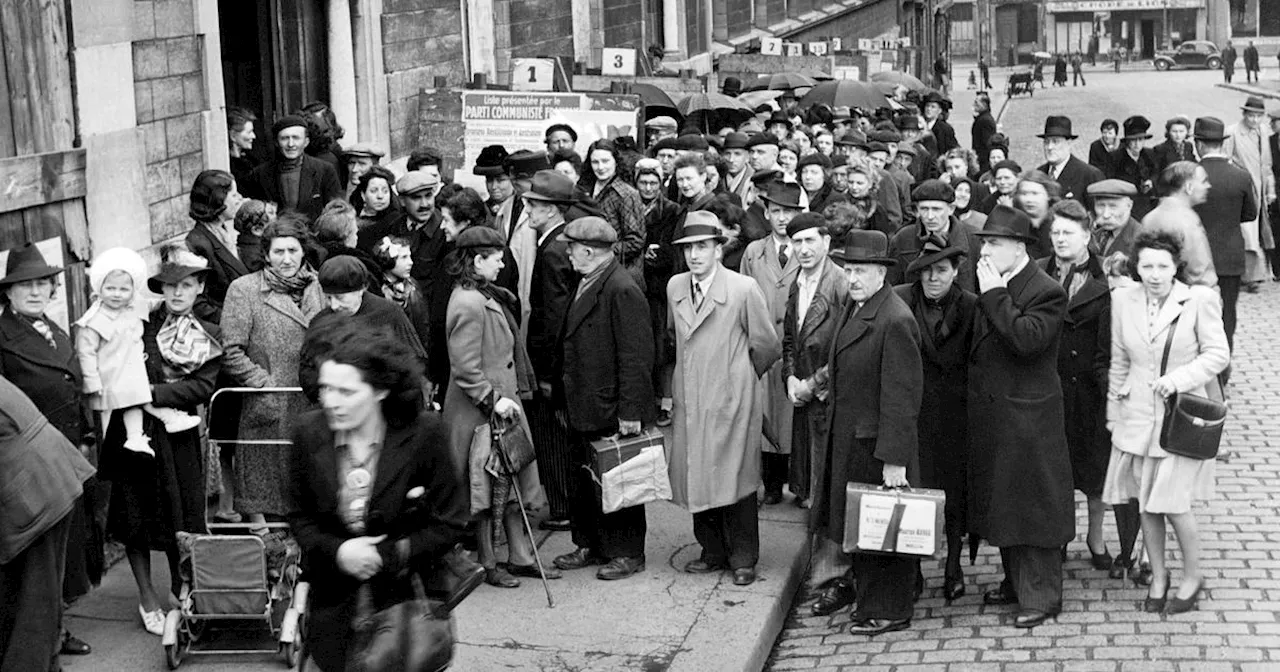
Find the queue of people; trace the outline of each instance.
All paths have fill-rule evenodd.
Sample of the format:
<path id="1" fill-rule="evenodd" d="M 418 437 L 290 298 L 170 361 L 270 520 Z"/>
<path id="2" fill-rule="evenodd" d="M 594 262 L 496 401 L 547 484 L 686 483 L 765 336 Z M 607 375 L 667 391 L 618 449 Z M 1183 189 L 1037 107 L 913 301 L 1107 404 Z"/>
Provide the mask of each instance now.
<path id="1" fill-rule="evenodd" d="M 977 123 L 972 148 L 959 148 L 945 121 L 950 103 L 935 94 L 898 111 L 788 110 L 705 135 L 652 122 L 647 156 L 629 139 L 597 140 L 576 156 L 577 130 L 560 123 L 547 129 L 545 152 L 486 147 L 475 169 L 488 194 L 448 182 L 439 151 L 422 147 L 399 178 L 376 162 L 382 150 L 364 145 L 345 155 L 346 196 L 331 163 L 305 154 L 314 125 L 292 116 L 273 124 L 276 158 L 239 176 L 216 170 L 201 172 L 191 190 L 192 231 L 153 274 L 129 251 L 104 252 L 90 267 L 96 303 L 78 323 L 74 340 L 43 315 L 60 274 L 31 247 L 10 253 L 0 317 L 0 369 L 88 460 L 66 459 L 83 493 L 42 543 L 59 549 L 66 525 L 68 569 L 93 550 L 93 466 L 114 484 L 106 534 L 124 541 L 137 583 L 142 625 L 158 635 L 168 597 L 150 583 L 149 549 L 174 553 L 173 533 L 202 531 L 205 493 L 218 496 L 215 518 L 260 533 L 267 522 L 288 520 L 318 581 L 306 651 L 319 669 L 343 670 L 357 588 L 368 583 L 382 606 L 414 596 L 402 569 L 431 574 L 447 562 L 478 563 L 484 583 L 503 590 L 595 565 L 599 580 L 624 580 L 646 570 L 644 505 L 604 513 L 590 470 L 597 439 L 671 425 L 666 451 L 673 501 L 687 510 L 700 553 L 681 569 L 694 574 L 730 573 L 735 585 L 751 585 L 761 573 L 758 509 L 786 503 L 811 511 L 817 615 L 853 606 L 851 632 L 870 636 L 911 627 L 914 601 L 924 590 L 919 557 L 845 552 L 847 483 L 936 488 L 946 492 L 944 598 L 955 601 L 969 590 L 959 560 L 964 537 L 1000 547 L 1004 578 L 983 601 L 1019 605 L 1012 624 L 1034 628 L 1062 610 L 1065 548 L 1075 537 L 1073 489 L 1088 500 L 1087 546 L 1092 567 L 1149 587 L 1144 609 L 1176 614 L 1194 607 L 1202 588 L 1194 502 L 1213 497 L 1213 463 L 1162 453 L 1159 442 L 1164 399 L 1177 391 L 1221 395 L 1235 317 L 1231 285 L 1247 242 L 1232 234 L 1274 199 L 1274 180 L 1214 157 L 1251 151 L 1231 142 L 1261 129 L 1251 100 L 1237 128 L 1212 118 L 1170 121 L 1170 147 L 1149 163 L 1143 122 L 1130 119 L 1105 171 L 1074 157 L 1071 119 L 1049 116 L 1042 134 L 1045 164 L 1027 171 L 1008 158 L 1008 141 Z M 306 394 L 247 394 L 208 430 L 215 438 L 294 438 L 292 454 L 256 444 L 208 455 L 209 478 L 200 465 L 199 410 L 219 387 L 295 388 Z M 519 504 L 546 509 L 544 528 L 569 530 L 577 549 L 538 568 Z M 511 474 L 494 468 L 495 435 L 523 434 L 534 450 Z M 1166 523 L 1177 532 L 1184 574 L 1173 587 L 1164 545 Z M 1117 519 L 1118 553 L 1112 557 L 1101 524 L 1108 505 Z"/>

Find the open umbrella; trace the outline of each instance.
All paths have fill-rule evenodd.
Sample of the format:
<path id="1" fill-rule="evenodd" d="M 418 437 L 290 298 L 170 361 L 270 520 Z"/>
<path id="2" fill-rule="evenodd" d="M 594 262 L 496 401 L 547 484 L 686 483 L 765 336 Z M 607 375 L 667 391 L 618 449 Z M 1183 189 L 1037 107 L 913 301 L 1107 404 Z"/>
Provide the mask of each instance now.
<path id="1" fill-rule="evenodd" d="M 825 81 L 830 81 L 836 79 L 833 75 L 812 69 L 802 69 L 798 73 L 818 82 Z"/>
<path id="2" fill-rule="evenodd" d="M 870 80 L 874 82 L 891 82 L 895 84 L 900 84 L 905 86 L 910 90 L 924 92 L 928 87 L 921 80 L 907 73 L 898 71 L 886 71 L 877 73 L 871 75 Z"/>
<path id="3" fill-rule="evenodd" d="M 808 76 L 794 72 L 784 72 L 762 75 L 744 87 L 745 91 L 773 90 L 788 91 L 798 88 L 815 86 L 816 81 Z"/>
<path id="4" fill-rule="evenodd" d="M 739 100 L 745 103 L 753 109 L 757 109 L 761 104 L 775 103 L 773 102 L 785 92 L 778 90 L 761 90 L 757 91 L 750 91 L 742 93 L 738 97 Z M 773 105 L 774 109 L 777 109 L 777 105 Z"/>
<path id="5" fill-rule="evenodd" d="M 800 99 L 799 106 L 803 109 L 816 104 L 824 104 L 832 108 L 839 107 L 857 107 L 870 110 L 874 110 L 889 104 L 885 96 L 873 87 L 866 83 L 854 80 L 835 80 L 819 83 Z"/>
<path id="6" fill-rule="evenodd" d="M 712 111 L 725 112 L 740 111 L 751 115 L 754 111 L 745 103 L 736 98 L 729 97 L 719 93 L 712 92 L 708 93 L 698 93 L 692 94 L 680 100 L 675 107 L 683 115 L 687 116 L 695 112 L 704 111 Z"/>
<path id="7" fill-rule="evenodd" d="M 641 103 L 647 108 L 666 108 L 671 111 L 677 111 L 676 104 L 667 92 L 656 86 L 649 84 L 637 83 L 633 83 L 630 88 L 632 93 L 639 96 Z"/>

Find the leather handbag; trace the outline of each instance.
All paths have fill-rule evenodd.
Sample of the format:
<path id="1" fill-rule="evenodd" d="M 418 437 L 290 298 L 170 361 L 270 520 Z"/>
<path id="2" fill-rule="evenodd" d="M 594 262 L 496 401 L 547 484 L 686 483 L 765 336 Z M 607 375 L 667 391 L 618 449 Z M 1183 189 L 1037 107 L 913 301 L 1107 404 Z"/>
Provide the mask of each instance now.
<path id="1" fill-rule="evenodd" d="M 531 439 L 523 424 L 517 420 L 513 421 L 506 421 L 495 415 L 490 422 L 492 436 L 491 453 L 485 469 L 495 477 L 504 478 L 508 472 L 513 475 L 519 474 L 523 469 L 535 461 L 536 456 Z M 504 466 L 499 450 L 507 461 Z"/>
<path id="2" fill-rule="evenodd" d="M 368 583 L 362 584 L 357 593 L 356 613 L 352 623 L 354 634 L 348 656 L 346 669 L 353 672 L 438 672 L 447 668 L 451 664 L 455 638 L 454 623 L 450 617 L 439 618 L 434 614 L 418 576 L 413 573 L 412 578 L 416 598 L 398 603 L 380 611 L 374 611 L 372 590 Z"/>
<path id="3" fill-rule="evenodd" d="M 1224 403 L 1203 396 L 1182 392 L 1175 392 L 1164 400 L 1166 405 L 1160 437 L 1160 446 L 1168 453 L 1198 460 L 1214 459 L 1218 454 L 1228 408 Z M 1163 353 L 1160 371 L 1162 377 L 1166 372 L 1174 331 L 1180 318 L 1175 318 L 1169 327 Z"/>

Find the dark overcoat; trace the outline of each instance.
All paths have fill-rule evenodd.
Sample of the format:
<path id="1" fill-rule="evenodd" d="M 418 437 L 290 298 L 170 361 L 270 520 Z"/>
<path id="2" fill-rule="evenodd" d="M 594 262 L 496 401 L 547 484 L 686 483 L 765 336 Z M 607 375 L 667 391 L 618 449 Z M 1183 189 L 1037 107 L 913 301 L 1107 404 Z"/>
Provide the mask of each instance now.
<path id="1" fill-rule="evenodd" d="M 1139 193 L 1133 199 L 1132 216 L 1139 221 L 1156 206 L 1154 188 L 1144 189 L 1144 182 L 1150 181 L 1153 188 L 1159 174 L 1155 157 L 1150 148 L 1142 148 L 1136 160 L 1129 156 L 1126 147 L 1122 146 L 1111 153 L 1109 161 L 1110 171 L 1107 178 L 1119 179 L 1134 185 Z"/>
<path id="2" fill-rule="evenodd" d="M 205 285 L 204 294 L 217 309 L 219 316 L 223 306 L 229 286 L 235 280 L 251 272 L 242 260 L 222 243 L 203 223 L 196 223 L 184 240 L 186 245 L 193 253 L 206 259 L 209 264 L 209 271 L 205 276 Z"/>
<path id="3" fill-rule="evenodd" d="M 558 226 L 546 235 L 538 246 L 531 277 L 530 312 L 527 328 L 527 351 L 536 376 L 539 381 L 555 382 L 560 376 L 561 337 L 566 314 L 574 296 L 581 277 L 572 267 L 568 254 L 568 241 L 558 240 L 562 226 Z"/>
<path id="4" fill-rule="evenodd" d="M 919 279 L 919 272 L 911 273 L 906 272 L 907 267 L 917 258 L 929 235 L 922 224 L 916 223 L 902 228 L 890 236 L 890 256 L 896 259 L 898 263 L 889 271 L 888 282 L 895 284 L 912 283 Z M 973 292 L 977 290 L 976 267 L 981 249 L 981 239 L 974 228 L 952 216 L 947 231 L 947 244 L 964 250 L 965 254 L 964 259 L 959 260 L 958 273 L 955 283 L 963 289 Z"/>
<path id="5" fill-rule="evenodd" d="M 844 540 L 847 482 L 882 484 L 884 464 L 905 465 L 909 483 L 919 484 L 918 435 L 917 423 L 923 387 L 919 331 L 909 309 L 888 284 L 869 298 L 859 311 L 852 300 L 846 303 L 834 338 L 829 364 L 830 414 L 826 449 L 818 462 L 811 519 L 815 529 L 839 544 Z"/>
<path id="6" fill-rule="evenodd" d="M 1069 302 L 1058 353 L 1058 369 L 1063 391 L 1065 433 L 1071 456 L 1074 487 L 1089 496 L 1100 496 L 1110 455 L 1111 442 L 1105 427 L 1106 398 L 1110 360 L 1110 290 L 1105 274 L 1097 257 L 1091 254 L 1088 263 L 1088 278 Z M 1052 278 L 1057 278 L 1058 268 L 1056 257 L 1047 257 L 1038 261 L 1039 266 Z"/>
<path id="7" fill-rule="evenodd" d="M 340 570 L 337 563 L 337 552 L 342 543 L 357 536 L 388 536 L 380 548 L 394 554 L 396 541 L 408 538 L 410 551 L 407 569 L 427 582 L 443 555 L 454 546 L 467 526 L 467 489 L 454 475 L 459 472 L 450 452 L 448 430 L 437 413 L 424 413 L 403 427 L 388 426 L 370 493 L 364 534 L 355 534 L 346 527 L 339 512 L 338 457 L 333 434 L 321 410 L 304 413 L 294 425 L 287 488 L 287 519 L 303 554 L 303 560 L 311 586 L 305 646 L 310 656 L 325 670 L 345 669 L 359 581 Z M 415 597 L 410 576 L 383 572 L 370 579 L 375 609 L 380 610 Z M 413 489 L 421 489 L 421 495 L 409 498 Z"/>
<path id="8" fill-rule="evenodd" d="M 1000 547 L 1024 545 L 1051 548 L 1063 547 L 1074 535 L 1074 505 L 1069 453 L 1065 439 L 1062 392 L 1057 370 L 1058 345 L 1067 308 L 1066 291 L 1030 261 L 1008 281 L 1008 286 L 980 294 L 970 355 L 968 406 L 970 438 L 969 510 L 970 530 Z"/>
<path id="9" fill-rule="evenodd" d="M 305 396 L 313 403 L 317 403 L 319 391 L 319 365 L 316 359 L 327 352 L 326 336 L 342 324 L 349 323 L 357 326 L 361 331 L 384 330 L 414 353 L 420 364 L 425 370 L 427 355 L 416 330 L 410 321 L 406 312 L 393 302 L 366 290 L 363 294 L 360 308 L 352 315 L 339 314 L 327 306 L 318 312 L 311 320 L 304 334 L 299 361 L 298 382 Z"/>
<path id="10" fill-rule="evenodd" d="M 895 286 L 895 291 L 910 309 L 919 329 L 923 376 L 923 391 L 918 422 L 920 473 L 920 485 L 944 490 L 947 496 L 948 532 L 960 532 L 966 525 L 967 476 L 969 456 L 967 402 L 968 360 L 974 319 L 977 312 L 977 296 L 955 284 L 942 301 L 943 317 L 937 331 L 930 330 L 924 314 L 925 296 L 919 282 Z"/>
<path id="11" fill-rule="evenodd" d="M 301 158 L 298 192 L 296 206 L 293 210 L 314 221 L 329 201 L 343 196 L 342 184 L 333 165 L 323 160 L 304 154 Z M 278 160 L 273 160 L 256 167 L 242 186 L 241 190 L 246 197 L 277 203 L 282 214 L 287 211 L 280 180 L 280 169 Z"/>
<path id="12" fill-rule="evenodd" d="M 1259 215 L 1253 180 L 1249 173 L 1225 156 L 1215 155 L 1202 159 L 1200 165 L 1206 171 L 1211 188 L 1206 202 L 1194 207 L 1207 234 L 1215 272 L 1220 276 L 1242 276 L 1245 271 L 1245 243 L 1241 223 L 1255 221 Z"/>
<path id="13" fill-rule="evenodd" d="M 615 257 L 601 276 L 568 306 L 563 334 L 563 370 L 561 380 L 570 426 L 576 431 L 587 434 L 616 431 L 619 420 L 653 422 L 656 412 L 652 374 L 654 351 L 654 339 L 650 325 L 648 303 L 632 276 Z"/>
<path id="14" fill-rule="evenodd" d="M 1074 199 L 1084 203 L 1088 186 L 1102 180 L 1106 177 L 1101 170 L 1072 155 L 1067 161 L 1056 181 L 1061 186 L 1061 199 Z M 1052 176 L 1050 164 L 1046 163 L 1037 168 L 1041 171 Z"/>

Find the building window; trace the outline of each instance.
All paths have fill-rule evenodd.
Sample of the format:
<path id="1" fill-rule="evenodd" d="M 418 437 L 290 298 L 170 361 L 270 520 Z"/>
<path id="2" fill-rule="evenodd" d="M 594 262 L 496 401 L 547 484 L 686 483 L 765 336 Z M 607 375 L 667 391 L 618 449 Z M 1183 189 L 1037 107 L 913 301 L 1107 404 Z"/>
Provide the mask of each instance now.
<path id="1" fill-rule="evenodd" d="M 973 20 L 973 4 L 954 4 L 947 13 L 952 22 L 964 22 Z"/>
<path id="2" fill-rule="evenodd" d="M 1280 36 L 1280 4 L 1272 0 L 1229 0 L 1230 16 L 1233 37 L 1241 38 L 1258 37 L 1275 37 Z"/>
<path id="3" fill-rule="evenodd" d="M 1039 23 L 1039 13 L 1037 5 L 1033 4 L 1023 4 L 1018 6 L 1018 43 L 1031 43 L 1038 42 L 1041 36 L 1041 27 Z"/>

